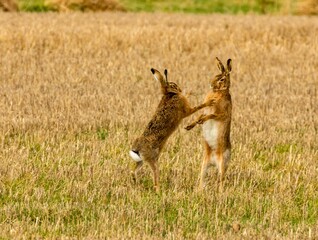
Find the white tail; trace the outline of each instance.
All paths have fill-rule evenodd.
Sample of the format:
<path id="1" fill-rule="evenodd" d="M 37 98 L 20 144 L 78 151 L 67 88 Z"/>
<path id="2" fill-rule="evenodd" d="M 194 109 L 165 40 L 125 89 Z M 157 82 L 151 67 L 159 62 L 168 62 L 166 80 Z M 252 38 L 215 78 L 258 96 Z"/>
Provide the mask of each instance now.
<path id="1" fill-rule="evenodd" d="M 135 152 L 131 150 L 130 149 L 129 153 L 132 159 L 137 162 L 141 162 L 142 160 L 140 156 L 139 157 L 138 153 Z"/>

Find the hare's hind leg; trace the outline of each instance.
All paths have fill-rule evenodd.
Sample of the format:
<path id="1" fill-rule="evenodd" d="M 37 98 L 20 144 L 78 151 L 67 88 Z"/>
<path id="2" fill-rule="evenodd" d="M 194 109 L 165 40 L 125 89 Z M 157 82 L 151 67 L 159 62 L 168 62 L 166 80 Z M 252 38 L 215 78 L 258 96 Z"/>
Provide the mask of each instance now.
<path id="1" fill-rule="evenodd" d="M 156 192 L 159 192 L 159 169 L 157 159 L 153 161 L 149 161 L 149 164 L 153 172 L 153 176 L 154 188 Z"/>
<path id="2" fill-rule="evenodd" d="M 223 183 L 224 180 L 226 171 L 227 171 L 228 166 L 231 156 L 231 151 L 230 149 L 226 149 L 222 154 L 222 168 L 220 170 L 220 176 Z"/>
<path id="3" fill-rule="evenodd" d="M 132 175 L 134 181 L 136 182 L 137 180 L 137 175 L 143 165 L 143 161 L 138 161 L 140 162 L 135 162 L 135 164 L 133 168 Z"/>
<path id="4" fill-rule="evenodd" d="M 208 143 L 204 141 L 205 151 L 205 155 L 202 163 L 201 170 L 200 178 L 199 189 L 202 190 L 205 186 L 205 178 L 208 170 L 211 166 L 212 165 L 211 161 L 212 151 L 211 147 L 208 144 Z"/>
<path id="5" fill-rule="evenodd" d="M 217 165 L 219 173 L 220 181 L 222 186 L 224 181 L 225 175 L 225 173 L 227 169 L 229 161 L 230 161 L 230 149 L 228 149 L 223 152 L 217 154 Z"/>
<path id="6" fill-rule="evenodd" d="M 160 149 L 158 148 L 147 148 L 143 153 L 143 155 L 144 161 L 148 163 L 153 173 L 153 179 L 154 187 L 157 192 L 159 191 L 159 175 L 158 160 L 160 152 Z"/>

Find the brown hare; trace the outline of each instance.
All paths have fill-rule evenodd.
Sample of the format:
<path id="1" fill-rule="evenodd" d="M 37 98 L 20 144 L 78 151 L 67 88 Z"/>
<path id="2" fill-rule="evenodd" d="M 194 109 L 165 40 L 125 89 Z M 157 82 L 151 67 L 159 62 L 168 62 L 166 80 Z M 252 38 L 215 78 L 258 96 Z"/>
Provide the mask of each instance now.
<path id="1" fill-rule="evenodd" d="M 231 59 L 227 59 L 227 67 L 225 68 L 221 61 L 216 57 L 218 69 L 222 72 L 215 76 L 211 81 L 211 89 L 206 97 L 206 103 L 211 99 L 217 100 L 204 110 L 204 114 L 200 116 L 197 120 L 185 128 L 188 130 L 192 129 L 197 124 L 203 124 L 202 129 L 204 138 L 205 154 L 202 165 L 200 177 L 200 183 L 199 188 L 202 189 L 205 185 L 205 176 L 211 165 L 215 165 L 218 169 L 220 177 L 222 183 L 230 160 L 231 154 L 230 130 L 231 126 L 231 117 L 232 105 L 231 96 L 229 91 L 230 85 Z"/>
<path id="2" fill-rule="evenodd" d="M 163 95 L 154 115 L 148 124 L 141 137 L 137 138 L 133 143 L 132 147 L 129 153 L 131 157 L 136 163 L 133 173 L 135 178 L 144 161 L 146 161 L 150 166 L 153 172 L 154 187 L 157 192 L 159 189 L 159 174 L 158 161 L 159 155 L 165 143 L 169 137 L 175 130 L 183 118 L 188 116 L 203 108 L 212 104 L 212 102 L 209 97 L 209 102 L 200 105 L 192 108 L 189 103 L 186 97 L 183 95 L 181 90 L 177 84 L 173 82 L 168 82 L 167 77 L 167 70 L 164 71 L 165 77 L 157 70 L 152 68 L 151 71 L 155 79 L 159 81 L 161 85 L 161 91 Z"/>

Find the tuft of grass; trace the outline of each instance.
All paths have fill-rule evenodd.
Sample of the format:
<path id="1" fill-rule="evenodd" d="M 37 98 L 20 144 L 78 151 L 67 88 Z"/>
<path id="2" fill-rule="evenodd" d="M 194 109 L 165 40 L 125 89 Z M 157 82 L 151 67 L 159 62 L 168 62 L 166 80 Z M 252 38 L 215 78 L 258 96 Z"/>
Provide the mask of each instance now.
<path id="1" fill-rule="evenodd" d="M 45 0 L 19 0 L 19 9 L 21 9 L 21 11 L 32 12 L 44 12 L 53 11 L 54 9 L 50 7 L 45 4 Z"/>
<path id="2" fill-rule="evenodd" d="M 108 138 L 109 134 L 109 133 L 108 129 L 98 128 L 96 134 L 97 132 L 97 136 L 99 140 L 106 140 Z"/>

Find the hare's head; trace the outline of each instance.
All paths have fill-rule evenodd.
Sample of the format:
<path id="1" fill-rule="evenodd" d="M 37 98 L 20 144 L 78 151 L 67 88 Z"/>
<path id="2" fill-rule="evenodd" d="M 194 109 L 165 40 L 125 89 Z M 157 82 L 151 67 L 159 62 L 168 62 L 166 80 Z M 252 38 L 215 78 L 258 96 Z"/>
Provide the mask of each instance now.
<path id="1" fill-rule="evenodd" d="M 216 57 L 217 63 L 217 65 L 221 73 L 217 75 L 211 80 L 211 84 L 210 87 L 214 89 L 213 90 L 217 91 L 220 90 L 226 90 L 230 88 L 230 80 L 231 64 L 231 59 L 228 59 L 226 69 L 224 66 L 221 61 L 217 58 Z"/>
<path id="2" fill-rule="evenodd" d="M 169 82 L 167 78 L 167 75 L 168 73 L 166 68 L 164 72 L 165 77 L 163 77 L 161 73 L 157 70 L 152 68 L 151 71 L 153 74 L 155 79 L 159 81 L 161 84 L 162 92 L 165 93 L 175 93 L 173 94 L 181 93 L 182 91 L 179 86 L 175 83 L 173 82 Z"/>

